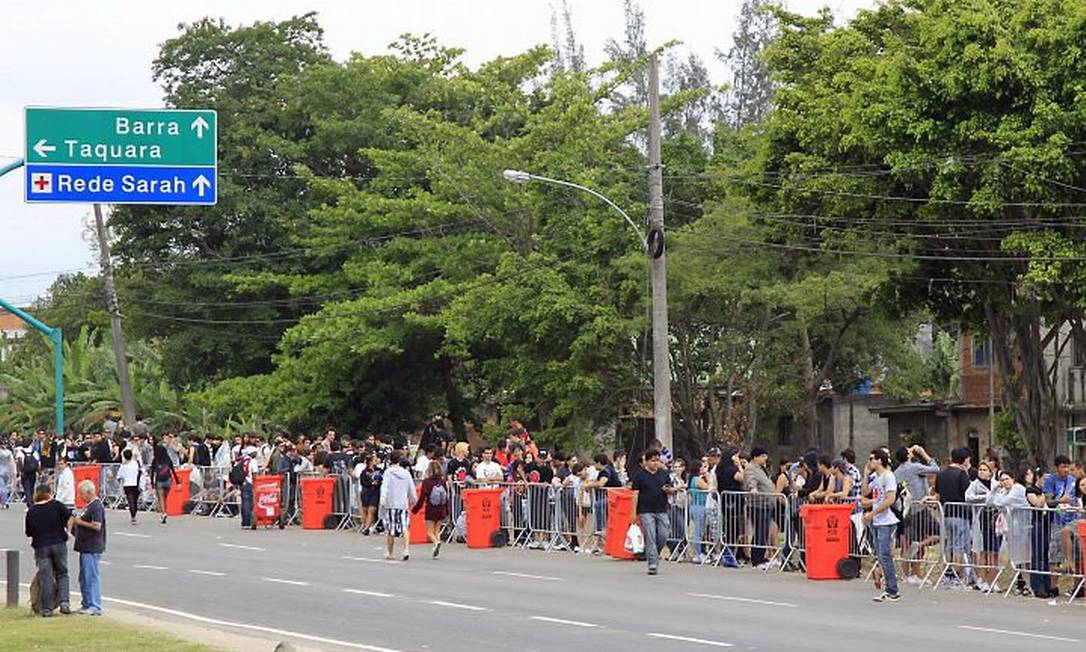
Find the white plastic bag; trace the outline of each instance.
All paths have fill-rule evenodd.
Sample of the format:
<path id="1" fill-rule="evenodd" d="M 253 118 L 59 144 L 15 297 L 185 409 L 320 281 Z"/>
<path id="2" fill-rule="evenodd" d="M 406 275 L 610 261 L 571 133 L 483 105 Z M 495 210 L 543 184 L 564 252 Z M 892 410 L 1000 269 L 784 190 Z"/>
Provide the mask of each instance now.
<path id="1" fill-rule="evenodd" d="M 627 532 L 624 549 L 628 552 L 636 555 L 644 553 L 644 539 L 641 530 L 637 524 L 631 524 Z"/>

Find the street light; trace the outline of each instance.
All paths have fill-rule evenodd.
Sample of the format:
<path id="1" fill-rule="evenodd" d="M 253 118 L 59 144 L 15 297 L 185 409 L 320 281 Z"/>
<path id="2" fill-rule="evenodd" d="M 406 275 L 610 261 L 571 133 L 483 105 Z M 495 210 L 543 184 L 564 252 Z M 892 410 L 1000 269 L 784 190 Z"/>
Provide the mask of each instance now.
<path id="1" fill-rule="evenodd" d="M 666 283 L 658 283 L 654 273 L 652 298 L 654 366 L 654 420 L 656 437 L 668 447 L 672 445 L 670 412 L 671 404 L 667 323 L 668 323 Z M 572 188 L 588 193 L 601 200 L 620 214 L 634 231 L 651 264 L 659 261 L 664 252 L 664 238 L 662 228 L 654 226 L 646 239 L 642 231 L 626 212 L 610 199 L 593 189 L 571 182 L 537 175 L 521 170 L 505 169 L 502 177 L 511 182 L 521 184 L 536 181 Z"/>

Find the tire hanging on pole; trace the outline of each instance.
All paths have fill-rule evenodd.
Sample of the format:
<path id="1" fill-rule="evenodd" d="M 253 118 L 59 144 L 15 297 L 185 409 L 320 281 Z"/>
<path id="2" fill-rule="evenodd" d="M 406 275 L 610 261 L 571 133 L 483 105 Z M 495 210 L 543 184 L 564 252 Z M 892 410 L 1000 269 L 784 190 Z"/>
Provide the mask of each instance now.
<path id="1" fill-rule="evenodd" d="M 662 227 L 653 227 L 648 234 L 646 245 L 648 254 L 653 260 L 658 259 L 665 253 L 665 239 L 664 232 Z"/>

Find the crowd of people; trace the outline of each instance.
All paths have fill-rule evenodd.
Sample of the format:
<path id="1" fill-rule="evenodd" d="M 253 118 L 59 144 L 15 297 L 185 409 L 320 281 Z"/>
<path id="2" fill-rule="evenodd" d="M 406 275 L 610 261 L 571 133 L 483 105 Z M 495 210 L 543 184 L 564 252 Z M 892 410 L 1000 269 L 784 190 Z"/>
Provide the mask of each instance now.
<path id="1" fill-rule="evenodd" d="M 1076 524 L 1083 517 L 1086 483 L 1083 462 L 1057 456 L 1051 471 L 1026 467 L 1006 470 L 995 450 L 975 461 L 969 448 L 955 449 L 942 465 L 921 446 L 875 449 L 862 461 L 848 448 L 833 456 L 815 450 L 771 464 L 766 448 L 710 447 L 700 456 L 680 458 L 656 441 L 631 461 L 623 450 L 585 456 L 541 447 L 517 420 L 494 444 L 472 449 L 466 441 L 457 441 L 438 414 L 418 435 L 417 447 L 405 435 L 346 437 L 329 428 L 319 437 L 245 434 L 232 437 L 164 434 L 154 437 L 140 418 L 129 428 L 111 421 L 89 435 L 57 437 L 42 430 L 27 438 L 14 433 L 0 444 L 0 504 L 6 508 L 20 489 L 28 506 L 38 505 L 43 489 L 72 516 L 76 500 L 71 465 L 81 463 L 118 464 L 117 479 L 123 486 L 131 523 L 137 522 L 141 494 L 148 486 L 154 491 L 153 507 L 165 525 L 167 497 L 178 481 L 177 471 L 185 466 L 218 469 L 238 497 L 241 526 L 253 528 L 253 477 L 267 473 L 282 474 L 296 488 L 298 478 L 316 473 L 351 478 L 361 533 L 386 535 L 388 558 L 393 558 L 396 540 L 406 537 L 412 512 L 423 512 L 433 557 L 439 557 L 445 527 L 450 523 L 453 487 L 522 485 L 560 489 L 570 504 L 559 508 L 574 531 L 568 539 L 572 551 L 599 554 L 606 525 L 607 490 L 628 487 L 636 491 L 636 512 L 649 574 L 658 574 L 661 559 L 788 570 L 802 563 L 798 506 L 805 503 L 839 503 L 852 505 L 855 546 L 877 560 L 873 574 L 881 602 L 899 599 L 898 567 L 905 583 L 919 585 L 927 581 L 931 549 L 941 550 L 947 586 L 1002 592 L 997 582 L 1003 557 L 1028 573 L 1016 573 L 1018 593 L 1051 599 L 1059 593 L 1053 577 L 1082 575 L 1082 544 Z M 554 542 L 529 535 L 521 541 L 526 547 L 548 547 Z"/>

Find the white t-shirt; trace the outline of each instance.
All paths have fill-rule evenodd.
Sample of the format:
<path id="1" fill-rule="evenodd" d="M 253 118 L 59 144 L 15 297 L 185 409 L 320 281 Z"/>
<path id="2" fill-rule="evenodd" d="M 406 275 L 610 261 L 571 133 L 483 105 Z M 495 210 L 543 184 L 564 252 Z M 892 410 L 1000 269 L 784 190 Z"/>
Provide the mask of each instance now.
<path id="1" fill-rule="evenodd" d="M 494 482 L 501 482 L 504 478 L 501 467 L 497 462 L 492 461 L 490 462 L 481 462 L 477 464 L 475 472 L 476 479 L 483 481 Z"/>
<path id="2" fill-rule="evenodd" d="M 71 507 L 75 505 L 75 490 L 74 475 L 70 468 L 56 471 L 56 500 L 67 506 Z"/>
<path id="3" fill-rule="evenodd" d="M 116 480 L 121 483 L 123 487 L 132 487 L 137 486 L 140 471 L 139 466 L 135 460 L 122 463 L 119 468 L 116 475 Z"/>
<path id="4" fill-rule="evenodd" d="M 872 497 L 874 507 L 880 505 L 888 494 L 897 490 L 897 480 L 892 472 L 886 470 L 882 473 L 876 475 L 870 486 L 873 493 Z M 872 524 L 876 526 L 886 526 L 895 525 L 900 521 L 890 508 L 875 514 L 873 519 Z"/>
<path id="5" fill-rule="evenodd" d="M 417 478 L 424 478 L 428 470 L 430 459 L 424 454 L 420 454 L 417 459 L 414 467 L 414 471 Z"/>

